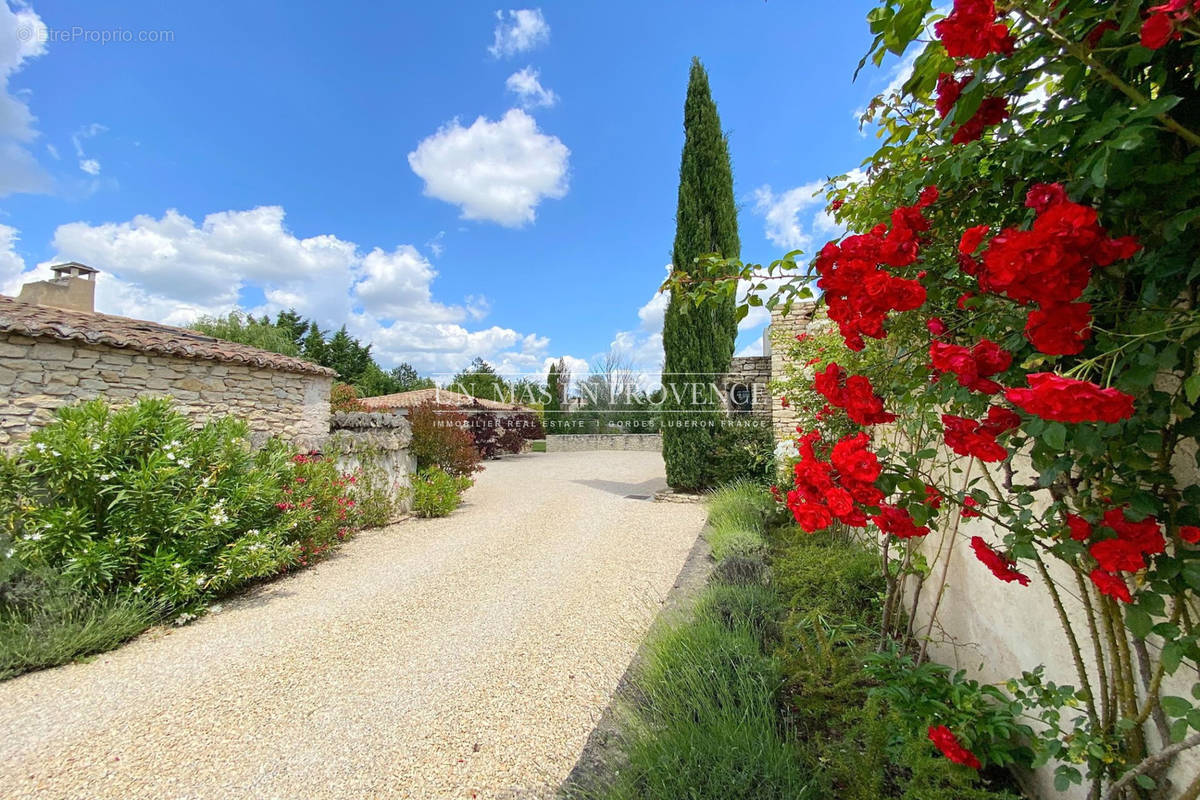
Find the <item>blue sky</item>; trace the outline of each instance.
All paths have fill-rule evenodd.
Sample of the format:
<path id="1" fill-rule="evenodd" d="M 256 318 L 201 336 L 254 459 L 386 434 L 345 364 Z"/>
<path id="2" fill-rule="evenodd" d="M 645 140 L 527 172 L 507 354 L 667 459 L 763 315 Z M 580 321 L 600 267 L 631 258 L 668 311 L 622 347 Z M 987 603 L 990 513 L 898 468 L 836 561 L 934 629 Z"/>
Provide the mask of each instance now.
<path id="1" fill-rule="evenodd" d="M 808 186 L 856 166 L 875 144 L 859 134 L 854 113 L 894 78 L 894 70 L 867 70 L 855 85 L 852 72 L 869 43 L 866 0 L 829 4 L 762 1 L 556 2 L 499 10 L 494 2 L 390 3 L 76 3 L 0 0 L 0 89 L 0 292 L 8 293 L 58 260 L 76 259 L 101 269 L 97 310 L 177 323 L 237 306 L 258 311 L 293 305 L 332 328 L 345 323 L 389 365 L 405 359 L 427 373 L 451 372 L 479 355 L 509 371 L 540 371 L 547 359 L 562 356 L 588 361 L 615 345 L 647 369 L 658 360 L 662 302 L 653 299 L 670 257 L 687 71 L 693 54 L 704 60 L 730 141 L 745 260 L 767 260 L 831 233 Z M 738 344 L 751 350 L 762 327 L 750 324 Z"/>

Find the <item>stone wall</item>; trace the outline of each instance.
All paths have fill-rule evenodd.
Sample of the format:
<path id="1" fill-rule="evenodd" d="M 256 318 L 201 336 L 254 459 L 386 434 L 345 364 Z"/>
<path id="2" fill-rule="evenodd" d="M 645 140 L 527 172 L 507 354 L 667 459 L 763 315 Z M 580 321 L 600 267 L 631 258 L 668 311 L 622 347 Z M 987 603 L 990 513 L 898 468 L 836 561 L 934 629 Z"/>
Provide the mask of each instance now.
<path id="1" fill-rule="evenodd" d="M 789 361 L 787 357 L 790 345 L 798 334 L 806 331 L 813 319 L 816 309 L 816 301 L 794 303 L 787 315 L 782 315 L 780 306 L 771 311 L 771 322 L 766 334 L 769 349 L 770 373 L 772 380 L 782 380 Z M 782 393 L 772 388 L 770 403 L 772 424 L 776 442 L 792 438 L 800 421 L 794 409 L 782 407 Z"/>
<path id="2" fill-rule="evenodd" d="M 570 434 L 568 435 L 547 435 L 546 440 L 546 452 L 612 450 L 662 451 L 662 440 L 660 434 Z"/>
<path id="3" fill-rule="evenodd" d="M 769 386 L 772 366 L 770 356 L 752 356 L 732 359 L 729 370 L 720 380 L 722 402 L 728 412 L 744 411 L 735 407 L 739 390 L 747 393 L 750 402 L 748 412 L 768 418 L 771 414 L 772 400 Z"/>
<path id="4" fill-rule="evenodd" d="M 340 469 L 347 474 L 362 470 L 363 479 L 389 492 L 395 504 L 396 515 L 393 520 L 411 507 L 411 475 L 416 469 L 416 462 L 409 449 L 412 439 L 411 427 L 406 418 L 407 409 L 378 413 L 334 413 L 330 421 L 330 435 L 321 449 L 324 454 L 335 459 Z"/>
<path id="5" fill-rule="evenodd" d="M 29 432 L 51 420 L 55 408 L 101 396 L 119 405 L 144 396 L 172 396 L 181 411 L 200 420 L 228 413 L 247 420 L 256 442 L 276 434 L 304 448 L 319 448 L 329 432 L 330 377 L 207 360 L 179 358 L 80 342 L 0 334 L 0 449 L 18 444 Z"/>

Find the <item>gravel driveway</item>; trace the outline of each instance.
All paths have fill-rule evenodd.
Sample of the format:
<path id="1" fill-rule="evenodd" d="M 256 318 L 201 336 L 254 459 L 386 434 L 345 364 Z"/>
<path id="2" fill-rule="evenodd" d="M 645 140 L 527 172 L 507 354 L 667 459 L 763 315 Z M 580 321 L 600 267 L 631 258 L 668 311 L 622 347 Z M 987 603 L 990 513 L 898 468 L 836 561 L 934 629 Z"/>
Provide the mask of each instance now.
<path id="1" fill-rule="evenodd" d="M 489 464 L 460 510 L 445 520 L 414 520 L 359 536 L 334 557 L 305 572 L 272 583 L 185 628 L 155 631 L 90 663 L 66 666 L 0 683 L 0 795 L 6 798 L 528 798 L 550 796 L 571 768 L 704 523 L 702 506 L 627 499 L 663 487 L 661 456 L 644 452 L 528 454 Z"/>

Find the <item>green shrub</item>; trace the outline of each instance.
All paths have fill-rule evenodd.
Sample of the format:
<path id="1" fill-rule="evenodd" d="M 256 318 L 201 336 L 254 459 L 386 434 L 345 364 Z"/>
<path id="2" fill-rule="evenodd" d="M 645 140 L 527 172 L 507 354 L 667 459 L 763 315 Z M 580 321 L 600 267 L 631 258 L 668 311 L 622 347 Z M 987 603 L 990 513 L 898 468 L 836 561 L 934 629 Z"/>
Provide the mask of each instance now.
<path id="1" fill-rule="evenodd" d="M 806 534 L 793 526 L 786 542 L 777 548 L 772 560 L 772 576 L 785 601 L 792 607 L 808 610 L 815 609 L 862 621 L 870 620 L 878 608 L 878 599 L 884 589 L 879 557 L 858 543 L 839 539 L 828 533 Z"/>
<path id="2" fill-rule="evenodd" d="M 412 509 L 416 516 L 430 518 L 447 516 L 461 505 L 462 494 L 474 483 L 469 477 L 452 475 L 439 467 L 431 467 L 412 475 L 412 486 L 413 498 Z"/>
<path id="3" fill-rule="evenodd" d="M 774 441 L 770 426 L 742 417 L 720 418 L 712 433 L 709 447 L 702 468 L 702 482 L 704 486 L 719 486 L 740 480 L 750 481 L 762 486 L 769 485 L 774 478 Z M 737 424 L 749 421 L 757 424 Z"/>
<path id="4" fill-rule="evenodd" d="M 100 400 L 60 409 L 54 422 L 34 433 L 18 459 L 10 460 L 4 469 L 17 474 L 19 513 L 1 516 L 18 558 L 33 571 L 58 573 L 73 588 L 87 595 L 128 594 L 168 609 L 200 604 L 255 579 L 274 575 L 294 563 L 305 564 L 345 538 L 358 524 L 354 500 L 333 463 L 314 456 L 298 455 L 282 442 L 271 440 L 258 450 L 251 450 L 246 424 L 230 417 L 218 419 L 197 428 L 163 399 L 147 399 L 115 411 Z"/>

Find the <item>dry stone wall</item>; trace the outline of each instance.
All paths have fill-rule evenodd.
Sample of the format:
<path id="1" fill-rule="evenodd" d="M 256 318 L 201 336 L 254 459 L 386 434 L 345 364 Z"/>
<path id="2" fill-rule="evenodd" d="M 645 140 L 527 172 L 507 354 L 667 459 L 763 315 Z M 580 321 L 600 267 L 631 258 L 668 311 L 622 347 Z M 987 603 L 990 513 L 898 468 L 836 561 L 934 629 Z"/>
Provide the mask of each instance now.
<path id="1" fill-rule="evenodd" d="M 771 416 L 772 399 L 769 385 L 771 378 L 771 359 L 768 355 L 732 358 L 729 370 L 721 379 L 722 401 L 728 412 L 747 412 L 764 417 Z M 738 403 L 746 400 L 746 407 L 738 407 Z"/>
<path id="2" fill-rule="evenodd" d="M 661 451 L 662 445 L 661 435 L 657 434 L 571 434 L 567 435 L 547 435 L 546 440 L 546 452 L 612 450 Z"/>
<path id="3" fill-rule="evenodd" d="M 101 396 L 118 405 L 144 396 L 171 396 L 181 411 L 200 420 L 230 413 L 248 421 L 256 442 L 276 434 L 303 448 L 319 448 L 329 433 L 329 397 L 332 378 L 208 360 L 180 358 L 86 343 L 0 334 L 0 448 L 16 446 L 33 430 L 50 421 L 56 408 Z"/>
<path id="4" fill-rule="evenodd" d="M 330 435 L 321 449 L 324 454 L 335 459 L 340 470 L 345 473 L 359 472 L 377 488 L 387 491 L 391 498 L 396 512 L 396 518 L 411 507 L 411 474 L 416 471 L 416 462 L 409 449 L 412 438 L 411 427 L 406 418 L 407 409 L 382 413 L 337 413 L 332 415 Z"/>
<path id="5" fill-rule="evenodd" d="M 794 303 L 787 315 L 783 315 L 778 307 L 771 312 L 771 321 L 767 337 L 769 349 L 770 373 L 776 380 L 784 378 L 789 360 L 787 356 L 790 344 L 794 342 L 797 335 L 806 331 L 813 319 L 816 309 L 816 302 Z M 782 394 L 772 389 L 770 401 L 772 425 L 776 442 L 791 439 L 800 420 L 793 408 L 785 408 L 782 404 Z"/>

